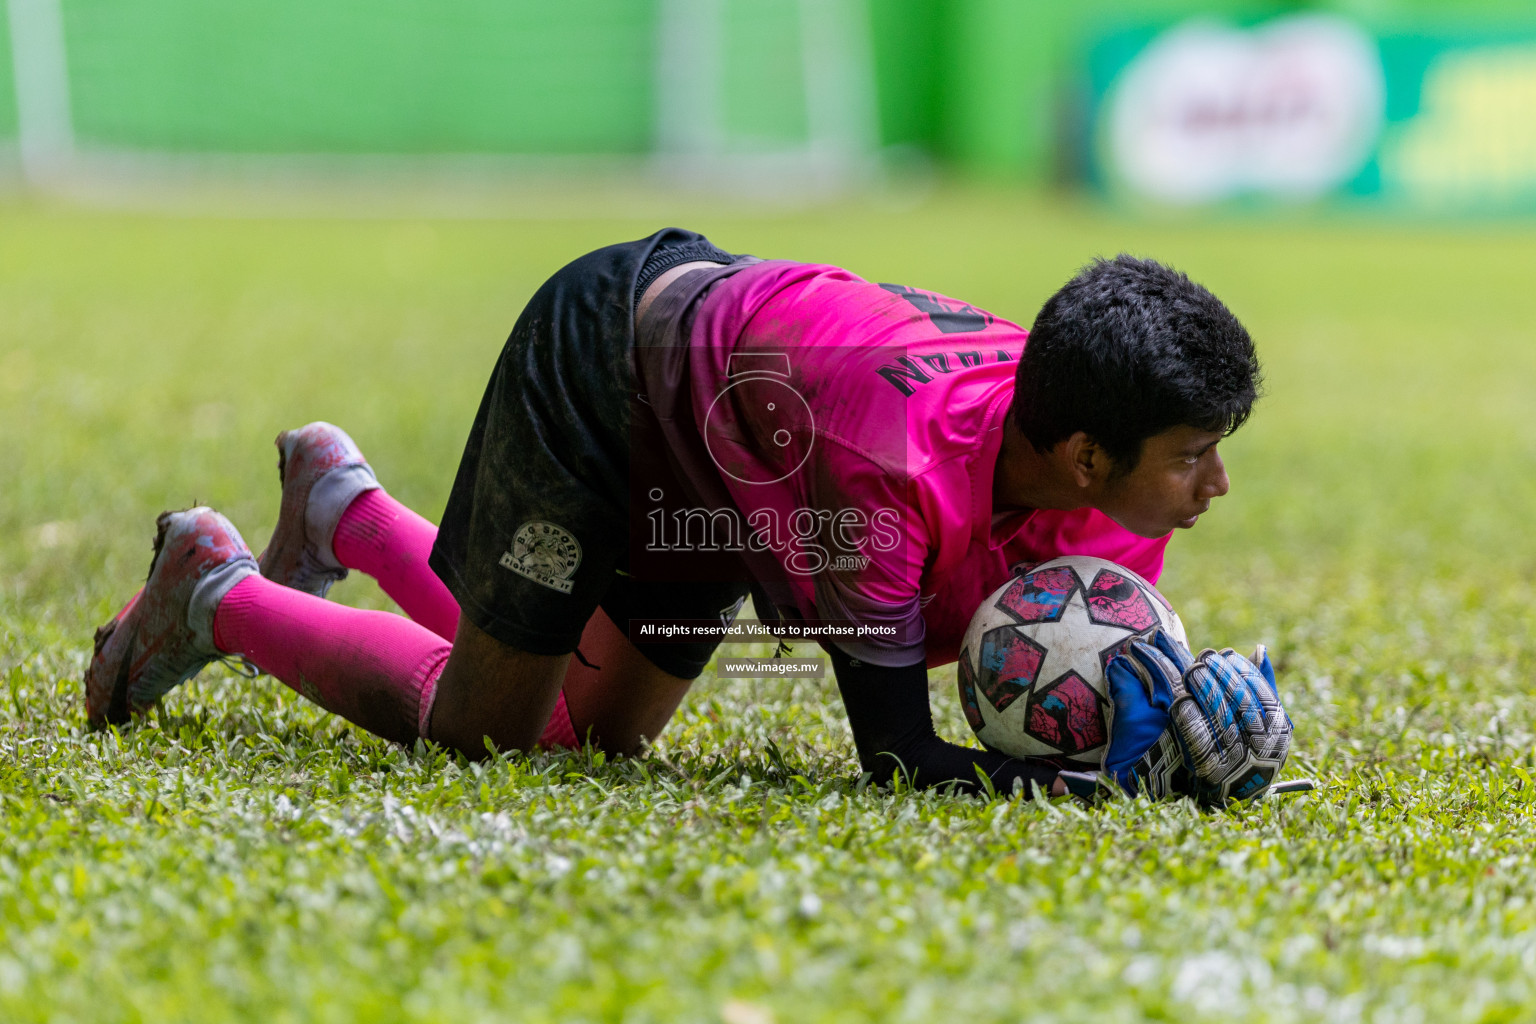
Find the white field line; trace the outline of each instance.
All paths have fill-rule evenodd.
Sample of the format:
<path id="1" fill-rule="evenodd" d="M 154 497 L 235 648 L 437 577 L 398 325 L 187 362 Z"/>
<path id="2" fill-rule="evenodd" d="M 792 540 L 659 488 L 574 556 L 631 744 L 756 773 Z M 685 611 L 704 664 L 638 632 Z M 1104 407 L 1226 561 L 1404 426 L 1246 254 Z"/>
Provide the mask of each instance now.
<path id="1" fill-rule="evenodd" d="M 671 159 L 642 153 L 610 156 L 456 155 L 191 154 L 103 148 L 79 143 L 68 165 L 56 168 L 45 181 L 28 180 L 28 190 L 56 199 L 95 207 L 216 216 L 388 218 L 410 216 L 452 219 L 556 220 L 597 217 L 663 220 L 674 217 L 680 204 L 692 210 L 744 216 L 770 216 L 858 198 L 903 210 L 920 203 L 935 184 L 925 173 L 886 178 L 876 160 L 855 174 L 847 165 L 804 150 L 793 154 L 723 156 L 681 174 Z M 0 172 L 4 171 L 4 149 L 0 146 Z"/>

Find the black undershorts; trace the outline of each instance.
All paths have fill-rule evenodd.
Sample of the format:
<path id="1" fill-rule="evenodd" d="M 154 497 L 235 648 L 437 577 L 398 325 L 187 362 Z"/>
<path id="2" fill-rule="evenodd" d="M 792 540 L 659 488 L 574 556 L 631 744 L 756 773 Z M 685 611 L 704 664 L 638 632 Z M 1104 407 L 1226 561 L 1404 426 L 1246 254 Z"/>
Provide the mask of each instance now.
<path id="1" fill-rule="evenodd" d="M 645 423 L 633 424 L 637 384 L 634 363 L 634 306 L 645 287 L 673 265 L 701 260 L 744 266 L 758 261 L 725 253 L 694 232 L 668 228 L 642 240 L 606 247 L 571 262 L 547 281 L 526 305 L 499 357 L 471 429 L 429 562 L 474 625 L 504 644 L 535 654 L 555 655 L 575 652 L 588 619 L 599 605 L 627 636 L 630 618 L 732 620 L 749 590 L 745 574 L 710 581 L 641 579 L 628 574 L 635 439 L 653 457 Z M 699 676 L 719 641 L 635 644 L 646 658 L 665 672 L 688 680 Z M 646 479 L 673 491 L 663 457 L 646 463 Z"/>

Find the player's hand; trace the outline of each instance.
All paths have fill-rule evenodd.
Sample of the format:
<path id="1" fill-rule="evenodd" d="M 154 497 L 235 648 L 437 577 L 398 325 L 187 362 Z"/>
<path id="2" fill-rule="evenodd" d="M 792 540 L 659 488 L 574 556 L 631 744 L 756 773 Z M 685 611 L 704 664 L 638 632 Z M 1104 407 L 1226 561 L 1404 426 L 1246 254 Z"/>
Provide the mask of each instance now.
<path id="1" fill-rule="evenodd" d="M 1110 737 L 1101 773 L 1061 773 L 1069 792 L 1090 798 L 1105 781 L 1112 781 L 1129 794 L 1144 793 L 1154 799 L 1191 795 L 1207 805 L 1224 806 L 1228 801 L 1257 798 L 1269 789 L 1287 756 L 1292 726 L 1281 705 L 1267 653 L 1261 645 L 1251 661 L 1231 651 L 1205 651 L 1197 658 L 1184 646 L 1159 629 L 1148 641 L 1133 641 L 1110 661 L 1106 670 L 1112 701 L 1109 717 Z"/>
<path id="2" fill-rule="evenodd" d="M 1182 690 L 1171 708 L 1172 730 L 1182 749 L 1183 759 L 1195 779 L 1195 795 L 1202 803 L 1220 807 L 1231 801 L 1252 799 L 1263 795 L 1275 781 L 1288 755 L 1293 726 L 1281 702 L 1265 646 L 1259 645 L 1250 661 L 1229 648 L 1219 652 L 1207 648 L 1183 674 Z"/>
<path id="3" fill-rule="evenodd" d="M 1196 663 L 1188 649 L 1159 629 L 1147 641 L 1131 641 L 1107 663 L 1106 672 L 1111 700 L 1107 715 L 1109 738 L 1100 773 L 1062 772 L 1060 777 L 1070 793 L 1090 800 L 1102 795 L 1101 788 L 1118 789 L 1132 796 L 1143 793 L 1154 799 L 1196 795 L 1195 781 L 1173 732 L 1171 710 L 1182 691 L 1184 673 Z"/>
<path id="4" fill-rule="evenodd" d="M 1108 721 L 1110 737 L 1103 763 L 1104 774 L 1131 795 L 1145 792 L 1152 800 L 1195 794 L 1195 781 L 1172 729 L 1172 710 L 1183 690 L 1182 679 L 1196 661 L 1187 648 L 1162 630 L 1156 630 L 1147 641 L 1132 641 L 1109 661 L 1106 670 L 1111 699 Z"/>

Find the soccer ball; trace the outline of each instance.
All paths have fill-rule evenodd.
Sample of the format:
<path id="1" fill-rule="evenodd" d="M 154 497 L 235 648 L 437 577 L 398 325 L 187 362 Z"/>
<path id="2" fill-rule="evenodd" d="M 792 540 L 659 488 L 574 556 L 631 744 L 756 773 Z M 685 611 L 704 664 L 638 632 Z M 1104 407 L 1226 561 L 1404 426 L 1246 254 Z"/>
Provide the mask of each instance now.
<path id="1" fill-rule="evenodd" d="M 1105 559 L 1073 554 L 1045 562 L 1015 576 L 988 597 L 972 618 L 963 642 L 957 671 L 960 696 L 967 721 L 986 746 L 1006 754 L 1049 759 L 1065 769 L 1100 768 L 1108 740 L 1109 689 L 1105 674 L 1106 663 L 1130 640 L 1162 628 L 1182 643 L 1186 642 L 1183 625 L 1165 598 L 1135 572 Z"/>

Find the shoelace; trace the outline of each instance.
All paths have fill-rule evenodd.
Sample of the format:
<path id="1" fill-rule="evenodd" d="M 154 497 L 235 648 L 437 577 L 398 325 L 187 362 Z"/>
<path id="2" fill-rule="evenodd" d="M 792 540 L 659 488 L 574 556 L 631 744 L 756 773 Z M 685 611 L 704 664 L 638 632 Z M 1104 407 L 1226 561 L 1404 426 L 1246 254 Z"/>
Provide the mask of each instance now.
<path id="1" fill-rule="evenodd" d="M 227 654 L 218 656 L 214 660 L 244 678 L 255 679 L 264 673 L 243 655 L 234 655 Z"/>

